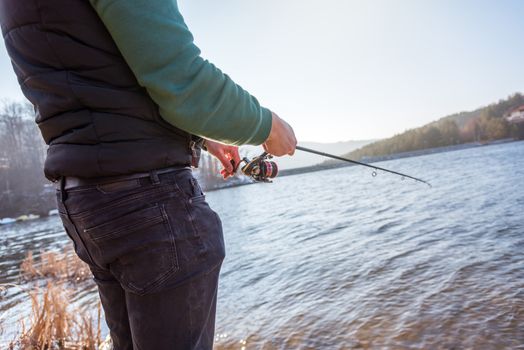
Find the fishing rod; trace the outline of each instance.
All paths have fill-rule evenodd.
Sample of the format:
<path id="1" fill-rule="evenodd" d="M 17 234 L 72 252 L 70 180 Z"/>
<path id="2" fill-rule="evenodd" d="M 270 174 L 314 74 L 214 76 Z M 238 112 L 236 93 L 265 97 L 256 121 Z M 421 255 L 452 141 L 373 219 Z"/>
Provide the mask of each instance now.
<path id="1" fill-rule="evenodd" d="M 296 149 L 302 151 L 315 154 L 322 156 L 331 158 L 351 163 L 357 165 L 368 167 L 374 169 L 373 176 L 376 176 L 376 171 L 379 170 L 393 174 L 412 179 L 419 182 L 426 184 L 431 188 L 431 184 L 428 182 L 419 178 L 415 177 L 402 173 L 376 166 L 371 165 L 361 162 L 356 161 L 349 159 L 326 153 L 300 146 L 296 146 Z"/>
<path id="2" fill-rule="evenodd" d="M 278 167 L 276 163 L 270 160 L 273 156 L 264 151 L 261 155 L 250 160 L 244 157 L 242 161 L 246 164 L 241 168 L 241 172 L 259 182 L 272 182 L 270 181 L 278 175 Z M 421 183 L 423 183 L 431 187 L 430 183 L 419 178 L 384 168 L 367 164 L 346 158 L 319 151 L 301 146 L 297 146 L 296 149 L 301 151 L 310 153 L 347 162 L 357 165 L 368 167 L 374 170 L 372 174 L 375 178 L 378 170 L 401 176 L 403 178 L 409 178 Z"/>

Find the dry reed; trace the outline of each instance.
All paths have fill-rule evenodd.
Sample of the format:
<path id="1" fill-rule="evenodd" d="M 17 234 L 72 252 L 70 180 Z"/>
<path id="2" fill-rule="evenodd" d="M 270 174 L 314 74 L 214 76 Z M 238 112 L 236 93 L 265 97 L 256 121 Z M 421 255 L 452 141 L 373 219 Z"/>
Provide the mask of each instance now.
<path id="1" fill-rule="evenodd" d="M 61 251 L 41 251 L 39 257 L 35 258 L 32 251 L 28 252 L 20 267 L 22 277 L 27 281 L 35 279 L 44 279 L 48 281 L 43 289 L 35 285 L 31 291 L 27 291 L 31 304 L 31 314 L 26 318 L 20 320 L 20 330 L 14 341 L 8 346 L 10 350 L 99 350 L 103 348 L 108 348 L 108 340 L 101 342 L 101 310 L 99 301 L 96 321 L 89 311 L 73 307 L 70 300 L 74 292 L 74 285 L 66 282 L 78 282 L 86 280 L 92 276 L 88 266 L 78 258 L 71 245 Z"/>
<path id="2" fill-rule="evenodd" d="M 69 301 L 72 291 L 61 284 L 53 284 L 49 281 L 44 289 L 37 288 L 29 294 L 31 301 L 31 314 L 28 320 L 21 320 L 21 329 L 20 336 L 10 344 L 10 349 L 67 350 L 98 350 L 101 343 L 101 321 L 100 302 L 98 308 L 96 327 L 92 315 L 87 311 L 72 307 Z M 27 330 L 25 324 L 29 324 Z"/>
<path id="3" fill-rule="evenodd" d="M 35 259 L 32 251 L 29 251 L 21 264 L 22 277 L 27 280 L 46 277 L 61 280 L 66 280 L 72 282 L 79 282 L 90 278 L 91 274 L 88 266 L 81 260 L 78 257 L 70 245 L 61 252 L 49 251 L 42 251 L 38 260 Z"/>

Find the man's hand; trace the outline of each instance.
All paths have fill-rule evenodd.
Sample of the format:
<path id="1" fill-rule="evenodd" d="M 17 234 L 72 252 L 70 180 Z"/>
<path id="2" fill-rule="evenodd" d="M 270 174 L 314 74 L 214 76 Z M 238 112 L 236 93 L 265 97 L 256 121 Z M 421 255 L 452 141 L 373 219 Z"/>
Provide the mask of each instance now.
<path id="1" fill-rule="evenodd" d="M 217 142 L 211 141 L 206 139 L 205 144 L 207 151 L 218 159 L 222 163 L 223 167 L 221 173 L 224 179 L 234 175 L 236 169 L 240 163 L 241 160 L 239 154 L 238 147 L 236 146 L 225 145 Z M 231 161 L 234 161 L 235 166 L 232 165 Z"/>
<path id="2" fill-rule="evenodd" d="M 272 125 L 270 133 L 268 137 L 263 145 L 263 147 L 266 152 L 275 156 L 292 155 L 294 154 L 296 148 L 297 142 L 294 132 L 291 126 L 282 119 L 278 117 L 279 116 L 272 112 Z"/>

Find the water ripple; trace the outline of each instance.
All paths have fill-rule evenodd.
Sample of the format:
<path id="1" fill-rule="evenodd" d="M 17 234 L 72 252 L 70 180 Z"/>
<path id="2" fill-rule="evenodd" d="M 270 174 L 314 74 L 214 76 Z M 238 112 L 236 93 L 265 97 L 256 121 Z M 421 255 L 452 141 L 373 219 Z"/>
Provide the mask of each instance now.
<path id="1" fill-rule="evenodd" d="M 381 166 L 431 179 L 434 185 L 432 189 L 385 174 L 373 179 L 365 168 L 351 167 L 276 179 L 272 185 L 254 185 L 213 192 L 207 196 L 213 208 L 221 215 L 227 246 L 227 256 L 222 269 L 218 300 L 216 349 L 316 349 L 524 349 L 524 242 L 522 216 L 524 209 L 524 189 L 516 184 L 524 173 L 524 142 L 506 144 L 385 162 Z M 68 241 L 56 217 L 9 227 L 0 227 L 2 257 L 0 267 L 4 281 L 17 281 L 17 267 L 26 249 L 59 248 Z M 9 298 L 0 300 L 0 308 L 12 315 L 23 311 L 24 293 L 10 290 Z M 78 302 L 87 304 L 96 302 L 96 294 L 91 284 L 77 294 Z M 271 198 L 270 204 L 260 202 L 259 198 Z"/>

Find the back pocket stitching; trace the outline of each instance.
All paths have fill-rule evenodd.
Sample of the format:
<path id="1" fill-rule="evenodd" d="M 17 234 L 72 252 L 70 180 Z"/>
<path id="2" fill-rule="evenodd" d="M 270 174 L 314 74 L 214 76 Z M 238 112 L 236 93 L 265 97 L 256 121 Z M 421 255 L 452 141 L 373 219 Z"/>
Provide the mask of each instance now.
<path id="1" fill-rule="evenodd" d="M 160 208 L 163 218 L 164 224 L 170 235 L 172 246 L 171 244 L 173 254 L 175 259 L 173 268 L 177 271 L 179 270 L 178 253 L 177 254 L 175 235 L 175 228 L 172 226 L 165 208 L 165 205 L 161 205 Z"/>
<path id="2" fill-rule="evenodd" d="M 173 259 L 173 263 L 170 268 L 163 273 L 154 280 L 147 283 L 142 287 L 138 286 L 131 281 L 128 280 L 122 276 L 122 281 L 125 285 L 136 293 L 140 295 L 144 295 L 155 291 L 161 287 L 163 282 L 165 282 L 168 278 L 177 273 L 180 269 L 174 234 L 173 227 L 170 222 L 164 205 L 161 205 L 160 208 L 162 220 L 167 231 L 170 236 L 171 242 L 171 252 Z"/>
<path id="3" fill-rule="evenodd" d="M 95 230 L 102 229 L 106 226 L 115 223 L 112 221 L 90 228 L 84 229 L 84 232 L 88 234 L 93 241 L 100 242 L 110 239 L 117 236 L 122 232 L 127 231 L 130 233 L 164 221 L 164 216 L 161 214 L 154 217 L 141 221 L 138 223 L 129 224 L 123 227 L 118 229 L 99 236 L 94 235 L 91 233 Z M 157 208 L 158 206 L 147 208 L 148 209 Z"/>

